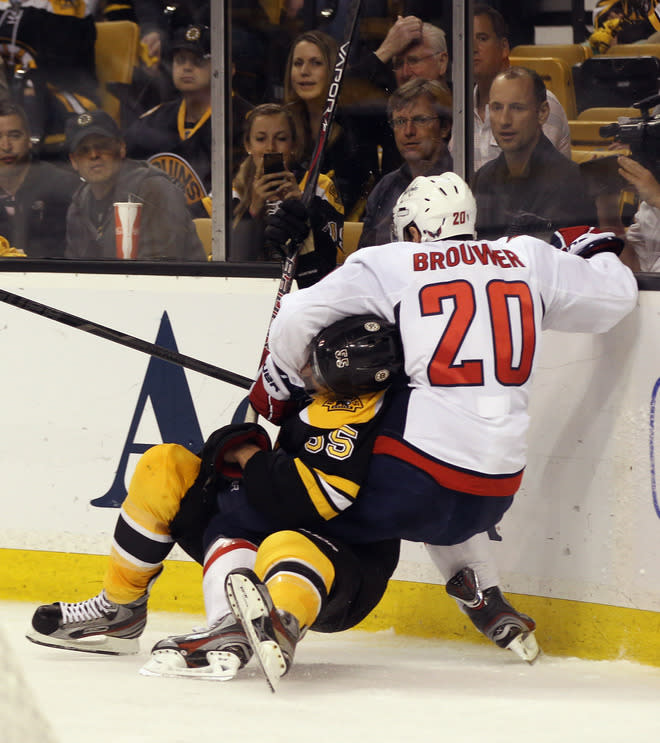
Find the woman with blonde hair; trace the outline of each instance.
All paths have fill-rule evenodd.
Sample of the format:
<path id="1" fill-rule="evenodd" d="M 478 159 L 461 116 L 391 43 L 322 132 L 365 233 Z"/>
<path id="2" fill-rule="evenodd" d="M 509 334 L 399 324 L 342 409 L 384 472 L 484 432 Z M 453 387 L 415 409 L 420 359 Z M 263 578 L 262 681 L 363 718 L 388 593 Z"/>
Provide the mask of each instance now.
<path id="1" fill-rule="evenodd" d="M 337 43 L 331 36 L 319 31 L 306 31 L 299 35 L 293 42 L 286 66 L 284 85 L 284 100 L 294 114 L 301 144 L 303 165 L 308 166 L 317 138 L 338 51 Z M 375 167 L 371 168 L 367 149 L 361 146 L 350 125 L 344 111 L 338 108 L 322 162 L 322 170 L 333 175 L 343 202 L 346 215 L 351 214 L 361 197 L 366 197 L 371 172 Z"/>
<path id="2" fill-rule="evenodd" d="M 295 277 L 300 288 L 314 283 L 331 271 L 342 258 L 343 207 L 331 178 L 320 173 L 315 195 L 306 209 L 301 200 L 307 173 L 299 163 L 301 149 L 293 113 L 289 107 L 273 103 L 256 106 L 246 117 L 244 139 L 247 156 L 240 166 L 233 182 L 233 227 L 229 256 L 232 261 L 283 259 L 291 245 L 302 243 Z"/>

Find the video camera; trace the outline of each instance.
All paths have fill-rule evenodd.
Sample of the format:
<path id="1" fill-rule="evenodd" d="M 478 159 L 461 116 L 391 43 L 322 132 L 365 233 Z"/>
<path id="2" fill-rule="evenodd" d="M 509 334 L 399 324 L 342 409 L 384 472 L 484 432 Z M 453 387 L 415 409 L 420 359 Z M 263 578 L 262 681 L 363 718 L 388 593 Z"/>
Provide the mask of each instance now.
<path id="1" fill-rule="evenodd" d="M 617 141 L 630 146 L 631 156 L 652 172 L 656 179 L 660 181 L 660 115 L 651 117 L 650 110 L 660 103 L 660 94 L 655 94 L 633 104 L 634 108 L 639 108 L 641 112 L 641 118 L 623 118 L 617 123 L 609 124 L 600 128 L 599 132 L 602 137 L 613 137 Z"/>

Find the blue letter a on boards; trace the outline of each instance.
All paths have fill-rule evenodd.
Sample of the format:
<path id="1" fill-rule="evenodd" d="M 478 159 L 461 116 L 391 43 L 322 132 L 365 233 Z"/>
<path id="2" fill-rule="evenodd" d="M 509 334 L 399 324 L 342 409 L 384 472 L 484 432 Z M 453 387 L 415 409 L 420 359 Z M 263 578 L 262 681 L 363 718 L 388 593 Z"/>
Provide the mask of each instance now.
<path id="1" fill-rule="evenodd" d="M 144 414 L 147 401 L 150 399 L 158 426 L 162 442 L 182 444 L 193 451 L 198 451 L 202 448 L 203 440 L 193 401 L 183 367 L 155 358 L 151 358 L 138 398 L 113 483 L 108 491 L 102 496 L 91 500 L 91 504 L 98 507 L 120 507 L 127 494 L 125 483 L 127 466 L 130 454 L 142 454 L 158 442 L 146 443 L 137 443 L 135 439 L 140 422 Z M 171 350 L 178 351 L 168 314 L 164 311 L 155 343 Z"/>

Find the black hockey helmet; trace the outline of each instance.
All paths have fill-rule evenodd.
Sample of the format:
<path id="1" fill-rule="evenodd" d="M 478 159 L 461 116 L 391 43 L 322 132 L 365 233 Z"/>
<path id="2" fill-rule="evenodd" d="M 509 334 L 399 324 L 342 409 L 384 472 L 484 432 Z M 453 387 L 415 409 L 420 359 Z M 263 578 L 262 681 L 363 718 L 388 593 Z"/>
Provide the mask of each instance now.
<path id="1" fill-rule="evenodd" d="M 403 352 L 397 327 L 373 315 L 360 315 L 345 318 L 334 323 L 319 333 L 312 342 L 310 364 L 317 383 L 339 396 L 346 397 L 354 396 L 364 392 L 375 391 L 387 387 L 403 369 Z"/>

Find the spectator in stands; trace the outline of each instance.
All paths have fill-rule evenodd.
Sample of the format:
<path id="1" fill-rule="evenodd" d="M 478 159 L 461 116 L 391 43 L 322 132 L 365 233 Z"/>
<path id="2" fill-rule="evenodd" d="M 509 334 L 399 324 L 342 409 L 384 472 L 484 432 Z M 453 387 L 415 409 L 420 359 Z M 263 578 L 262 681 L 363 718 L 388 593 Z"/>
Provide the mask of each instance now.
<path id="1" fill-rule="evenodd" d="M 409 80 L 418 77 L 446 82 L 448 63 L 448 54 L 445 34 L 443 30 L 429 23 L 425 23 L 417 17 L 411 15 L 405 17 L 399 16 L 380 45 L 376 50 L 363 53 L 358 61 L 351 69 L 352 74 L 365 78 L 389 95 L 397 88 Z"/>
<path id="2" fill-rule="evenodd" d="M 67 215 L 67 234 L 66 257 L 81 259 L 117 259 L 115 231 L 114 202 L 136 201 L 142 204 L 136 259 L 206 260 L 207 256 L 198 237 L 180 188 L 164 172 L 145 163 L 126 159 L 126 147 L 117 124 L 106 112 L 98 111 L 73 117 L 67 124 L 66 135 L 71 164 L 85 182 L 75 194 Z"/>
<path id="3" fill-rule="evenodd" d="M 284 89 L 284 101 L 293 111 L 299 133 L 297 137 L 302 146 L 302 164 L 307 168 L 317 139 L 337 54 L 337 42 L 331 37 L 319 31 L 310 31 L 300 34 L 295 40 L 287 61 Z M 332 172 L 343 203 L 346 214 L 350 214 L 368 187 L 370 170 L 376 165 L 369 162 L 367 151 L 362 148 L 350 127 L 342 121 L 342 113 L 340 109 L 336 114 L 322 162 L 323 172 Z"/>
<path id="4" fill-rule="evenodd" d="M 500 153 L 500 148 L 493 134 L 489 108 L 489 96 L 491 84 L 497 75 L 510 67 L 506 24 L 501 14 L 493 8 L 484 4 L 475 4 L 473 27 L 474 45 L 473 72 L 475 84 L 474 93 L 474 168 L 475 172 L 487 162 L 496 158 Z M 570 131 L 566 115 L 559 101 L 552 92 L 547 91 L 548 113 L 543 128 L 544 134 L 561 153 L 570 159 Z"/>
<path id="5" fill-rule="evenodd" d="M 144 114 L 129 126 L 124 135 L 128 156 L 137 159 L 153 159 L 153 164 L 169 173 L 185 190 L 187 202 L 194 216 L 208 216 L 201 201 L 211 190 L 212 131 L 211 122 L 211 61 L 209 28 L 205 26 L 191 25 L 177 30 L 171 43 L 172 55 L 172 80 L 179 95 L 176 99 L 159 105 Z"/>
<path id="6" fill-rule="evenodd" d="M 398 150 L 404 163 L 396 170 L 383 177 L 375 186 L 368 198 L 364 220 L 364 227 L 357 247 L 363 247 L 391 242 L 392 210 L 397 200 L 414 178 L 420 175 L 435 175 L 453 169 L 452 157 L 448 151 L 448 141 L 451 131 L 451 94 L 447 86 L 437 81 L 417 78 L 404 84 L 393 93 L 388 102 L 388 115 Z"/>
<path id="7" fill-rule="evenodd" d="M 409 80 L 416 78 L 435 80 L 447 85 L 448 54 L 445 32 L 437 26 L 424 22 L 414 15 L 398 16 L 381 44 L 375 51 L 367 50 L 361 54 L 357 62 L 351 65 L 347 79 L 347 87 L 356 86 L 357 102 L 351 106 L 351 118 L 358 130 L 360 138 L 380 148 L 380 163 L 377 167 L 378 176 L 389 173 L 401 165 L 402 161 L 391 130 L 386 112 L 387 100 L 393 91 Z"/>
<path id="8" fill-rule="evenodd" d="M 138 62 L 134 69 L 132 83 L 121 91 L 122 109 L 122 122 L 127 125 L 144 112 L 163 102 L 171 100 L 177 92 L 172 83 L 171 54 L 169 42 L 177 30 L 191 25 L 210 26 L 210 7 L 208 1 L 196 0 L 178 0 L 172 3 L 165 0 L 121 0 L 121 2 L 107 2 L 101 18 L 108 21 L 126 20 L 139 24 L 140 36 Z"/>
<path id="9" fill-rule="evenodd" d="M 173 30 L 195 24 L 208 26 L 210 22 L 210 3 L 199 0 L 179 0 L 175 3 L 164 0 L 123 0 L 118 3 L 107 3 L 103 13 L 104 20 L 128 20 L 138 23 L 145 56 L 156 59 L 160 59 L 167 55 L 167 46 Z"/>
<path id="10" fill-rule="evenodd" d="M 625 156 L 618 156 L 619 172 L 628 182 L 634 186 L 639 195 L 640 202 L 632 222 L 626 232 L 626 246 L 622 258 L 632 269 L 647 272 L 660 272 L 660 184 L 653 172 L 632 158 Z"/>
<path id="11" fill-rule="evenodd" d="M 43 154 L 63 154 L 65 120 L 69 114 L 95 110 L 100 104 L 95 65 L 95 21 L 90 3 L 51 2 L 31 3 L 0 0 L 0 45 L 13 98 L 24 108 L 30 122 L 31 134 Z"/>
<path id="12" fill-rule="evenodd" d="M 28 120 L 22 108 L 15 103 L 5 100 L 0 102 L 0 236 L 5 237 L 12 247 L 32 258 L 63 258 L 66 238 L 66 214 L 74 192 L 80 184 L 79 178 L 71 171 L 55 165 L 33 159 Z"/>
<path id="13" fill-rule="evenodd" d="M 247 156 L 241 165 L 233 183 L 234 215 L 230 259 L 239 261 L 280 259 L 284 253 L 287 238 L 291 237 L 304 244 L 299 257 L 296 279 L 299 287 L 304 287 L 320 279 L 334 268 L 342 254 L 343 208 L 332 179 L 323 174 L 319 175 L 317 190 L 307 213 L 300 200 L 305 170 L 296 162 L 300 151 L 294 118 L 289 108 L 278 104 L 261 104 L 248 114 L 244 137 Z M 264 174 L 264 156 L 268 153 L 281 153 L 284 170 Z M 277 214 L 276 210 L 281 201 L 285 212 Z M 269 226 L 276 234 L 265 234 Z M 285 222 L 273 226 L 269 221 Z"/>
<path id="14" fill-rule="evenodd" d="M 580 224 L 597 225 L 596 207 L 587 195 L 587 189 L 577 164 L 560 154 L 543 132 L 543 126 L 550 114 L 545 85 L 541 77 L 534 71 L 523 67 L 511 67 L 494 78 L 490 91 L 490 118 L 493 134 L 501 151 L 499 156 L 483 165 L 475 175 L 473 189 L 477 202 L 477 231 L 480 238 L 508 235 L 529 234 L 548 239 L 557 228 Z"/>
<path id="15" fill-rule="evenodd" d="M 660 4 L 655 0 L 599 0 L 593 13 L 593 20 L 594 30 L 589 39 L 590 46 L 595 54 L 603 54 L 612 46 L 619 44 L 626 44 L 651 40 L 657 43 L 657 35 L 660 30 Z"/>

